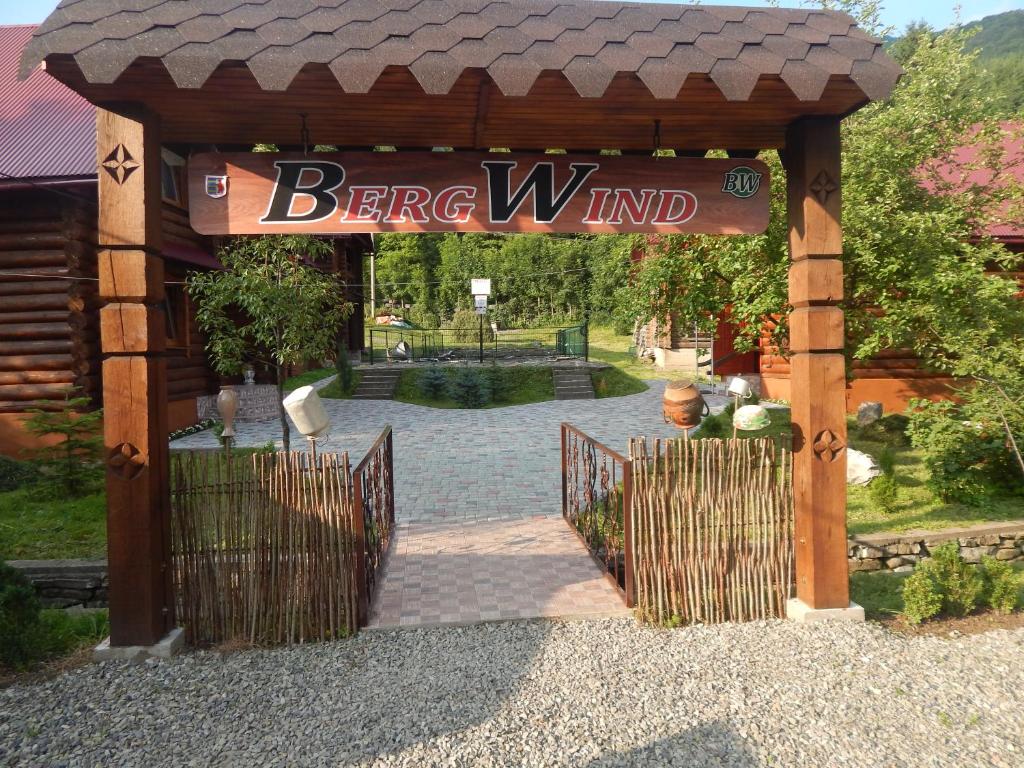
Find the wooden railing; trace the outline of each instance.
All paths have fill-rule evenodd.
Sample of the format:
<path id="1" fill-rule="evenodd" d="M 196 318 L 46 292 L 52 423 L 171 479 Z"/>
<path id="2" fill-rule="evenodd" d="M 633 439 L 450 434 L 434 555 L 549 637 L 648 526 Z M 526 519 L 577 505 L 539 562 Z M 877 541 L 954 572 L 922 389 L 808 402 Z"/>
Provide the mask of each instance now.
<path id="1" fill-rule="evenodd" d="M 562 423 L 561 428 L 562 514 L 622 596 L 627 606 L 632 608 L 635 602 L 631 504 L 632 498 L 632 466 L 628 459 L 567 423 Z"/>

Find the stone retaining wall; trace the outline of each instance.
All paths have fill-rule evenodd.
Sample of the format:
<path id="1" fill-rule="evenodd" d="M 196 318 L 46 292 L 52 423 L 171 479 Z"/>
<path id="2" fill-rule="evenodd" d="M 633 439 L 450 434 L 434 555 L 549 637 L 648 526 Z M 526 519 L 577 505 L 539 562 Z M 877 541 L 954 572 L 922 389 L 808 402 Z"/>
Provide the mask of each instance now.
<path id="1" fill-rule="evenodd" d="M 7 561 L 9 565 L 21 571 L 33 584 L 44 606 L 54 608 L 66 608 L 74 606 L 89 608 L 107 607 L 107 564 L 105 560 L 23 560 L 19 561 Z"/>
<path id="2" fill-rule="evenodd" d="M 880 571 L 909 572 L 920 559 L 928 556 L 933 548 L 952 540 L 957 541 L 961 555 L 967 563 L 979 563 L 984 555 L 988 555 L 1004 561 L 1024 561 L 1024 521 L 1009 522 L 965 528 L 950 529 L 934 532 L 915 531 L 899 534 L 874 534 L 854 537 L 848 540 L 849 572 L 866 571 Z"/>

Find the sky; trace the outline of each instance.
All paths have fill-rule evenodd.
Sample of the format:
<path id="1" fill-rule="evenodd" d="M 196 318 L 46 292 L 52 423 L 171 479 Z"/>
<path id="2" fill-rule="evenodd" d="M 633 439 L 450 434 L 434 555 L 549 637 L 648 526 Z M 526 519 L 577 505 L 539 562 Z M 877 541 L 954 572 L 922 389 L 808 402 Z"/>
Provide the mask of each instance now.
<path id="1" fill-rule="evenodd" d="M 882 15 L 883 23 L 901 30 L 910 22 L 923 19 L 936 28 L 943 28 L 953 24 L 957 17 L 956 0 L 883 0 L 884 9 Z M 57 4 L 57 0 L 0 0 L 0 24 L 24 24 L 41 22 Z M 960 12 L 961 21 L 973 21 L 989 15 L 1017 9 L 1024 9 L 1024 0 L 971 0 Z M 770 4 L 761 0 L 721 0 L 721 4 L 753 6 L 765 6 Z M 784 6 L 801 6 L 800 0 L 782 0 L 780 4 Z"/>

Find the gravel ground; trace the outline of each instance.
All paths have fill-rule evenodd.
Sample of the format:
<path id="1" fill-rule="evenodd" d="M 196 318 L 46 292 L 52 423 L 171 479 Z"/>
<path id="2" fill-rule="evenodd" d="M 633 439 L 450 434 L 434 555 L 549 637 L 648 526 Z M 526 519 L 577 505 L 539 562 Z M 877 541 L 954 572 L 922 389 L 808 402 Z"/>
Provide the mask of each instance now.
<path id="1" fill-rule="evenodd" d="M 953 639 L 897 636 L 871 624 L 802 626 L 781 621 L 663 631 L 639 628 L 629 618 L 588 622 L 524 622 L 363 634 L 354 640 L 286 650 L 191 654 L 163 663 L 90 665 L 43 684 L 0 690 L 0 765 L 204 766 L 309 765 L 452 766 L 873 766 L 1024 766 L 1024 629 Z"/>

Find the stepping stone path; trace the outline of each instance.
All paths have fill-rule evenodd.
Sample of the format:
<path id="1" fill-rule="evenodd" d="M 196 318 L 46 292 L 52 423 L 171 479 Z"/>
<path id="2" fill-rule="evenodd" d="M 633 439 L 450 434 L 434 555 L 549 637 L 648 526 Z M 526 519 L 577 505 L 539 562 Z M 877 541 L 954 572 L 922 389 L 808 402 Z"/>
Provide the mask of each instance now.
<path id="1" fill-rule="evenodd" d="M 393 400 L 401 373 L 401 369 L 389 368 L 375 368 L 363 368 L 360 380 L 352 399 Z"/>
<path id="2" fill-rule="evenodd" d="M 561 368 L 555 367 L 553 371 L 554 387 L 556 400 L 584 399 L 595 399 L 595 395 L 591 375 L 591 368 Z"/>

